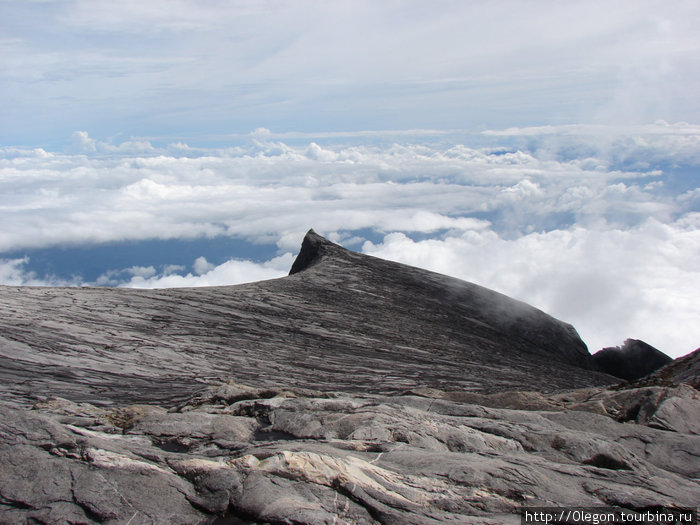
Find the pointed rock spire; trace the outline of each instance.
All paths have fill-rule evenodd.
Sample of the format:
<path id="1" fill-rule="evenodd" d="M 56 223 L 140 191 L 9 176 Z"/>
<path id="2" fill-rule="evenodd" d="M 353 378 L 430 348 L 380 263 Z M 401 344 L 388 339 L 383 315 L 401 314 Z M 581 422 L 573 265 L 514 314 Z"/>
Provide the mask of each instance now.
<path id="1" fill-rule="evenodd" d="M 305 270 L 318 263 L 327 252 L 330 247 L 337 246 L 318 234 L 311 228 L 306 234 L 302 242 L 301 248 L 290 270 L 289 275 L 295 274 Z"/>

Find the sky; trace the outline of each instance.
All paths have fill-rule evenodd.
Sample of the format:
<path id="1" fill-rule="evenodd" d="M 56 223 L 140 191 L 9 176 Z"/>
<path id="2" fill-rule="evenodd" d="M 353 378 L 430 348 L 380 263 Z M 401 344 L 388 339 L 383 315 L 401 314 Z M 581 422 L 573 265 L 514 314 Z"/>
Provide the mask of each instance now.
<path id="1" fill-rule="evenodd" d="M 170 287 L 235 284 L 286 275 L 309 227 L 351 249 L 466 279 L 521 299 L 575 326 L 591 351 L 621 344 L 628 337 L 642 339 L 676 358 L 700 346 L 700 59 L 700 4 L 694 1 L 496 1 L 378 2 L 126 0 L 0 0 L 0 283 L 9 285 Z"/>

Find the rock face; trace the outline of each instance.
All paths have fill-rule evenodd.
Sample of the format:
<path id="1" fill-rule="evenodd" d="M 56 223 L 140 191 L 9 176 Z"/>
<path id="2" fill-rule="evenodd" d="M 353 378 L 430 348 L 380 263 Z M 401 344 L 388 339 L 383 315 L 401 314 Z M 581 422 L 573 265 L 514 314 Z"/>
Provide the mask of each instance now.
<path id="1" fill-rule="evenodd" d="M 613 377 L 597 372 L 573 328 L 529 306 L 474 285 L 429 272 L 349 252 L 310 232 L 288 278 L 233 287 L 150 291 L 98 289 L 0 288 L 0 523 L 355 524 L 520 523 L 520 505 L 616 506 L 639 510 L 664 506 L 693 506 L 700 500 L 700 394 L 684 382 L 613 386 Z"/>
<path id="2" fill-rule="evenodd" d="M 347 394 L 287 389 L 256 389 L 228 383 L 213 387 L 172 410 L 144 404 L 107 408 L 55 398 L 37 404 L 32 411 L 0 406 L 0 523 L 192 523 L 353 524 L 519 523 L 520 505 L 616 506 L 639 510 L 662 505 L 695 505 L 700 499 L 700 439 L 697 416 L 700 411 L 700 395 L 690 387 L 611 391 L 600 388 L 549 395 L 512 392 L 505 396 L 482 394 L 481 405 L 450 400 L 450 394 L 433 390 L 433 397 Z M 694 416 L 690 427 L 672 415 L 680 410 Z M 530 405 L 531 409 L 502 408 L 510 405 Z"/>
<path id="3" fill-rule="evenodd" d="M 700 390 L 700 347 L 693 352 L 685 356 L 678 358 L 652 374 L 635 383 L 638 385 L 649 385 L 676 386 L 682 384 L 688 384 Z"/>
<path id="4" fill-rule="evenodd" d="M 642 341 L 628 338 L 621 347 L 613 347 L 605 348 L 595 353 L 592 357 L 597 369 L 605 373 L 630 381 L 639 379 L 672 362 L 674 360 L 655 348 Z"/>
<path id="5" fill-rule="evenodd" d="M 281 385 L 354 392 L 392 393 L 418 387 L 429 387 L 494 392 L 513 387 L 547 391 L 614 383 L 618 379 L 592 370 L 591 357 L 573 327 L 519 301 L 457 279 L 351 252 L 309 231 L 289 277 L 230 287 L 160 290 L 0 287 L 0 392 L 21 402 L 35 394 L 48 392 L 77 401 L 130 403 L 139 402 L 176 403 L 198 390 L 204 382 L 235 380 L 247 384 L 275 387 Z"/>

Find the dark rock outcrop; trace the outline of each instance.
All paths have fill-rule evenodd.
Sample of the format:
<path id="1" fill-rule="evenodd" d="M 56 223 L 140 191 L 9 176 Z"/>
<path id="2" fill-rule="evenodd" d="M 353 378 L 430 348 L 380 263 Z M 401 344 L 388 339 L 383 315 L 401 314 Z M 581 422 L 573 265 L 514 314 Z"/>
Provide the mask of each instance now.
<path id="1" fill-rule="evenodd" d="M 593 363 L 573 328 L 527 305 L 470 283 L 347 251 L 310 231 L 288 278 L 231 287 L 151 291 L 103 289 L 0 288 L 0 523 L 313 524 L 517 524 L 521 505 L 613 506 L 638 511 L 665 506 L 694 506 L 700 499 L 700 393 L 682 382 L 697 381 L 697 359 L 665 375 L 682 381 L 604 387 L 616 379 L 592 369 Z"/>
<path id="2" fill-rule="evenodd" d="M 690 385 L 696 389 L 700 390 L 700 348 L 699 348 L 685 356 L 680 357 L 634 384 L 639 385 L 677 386 L 681 384 L 686 384 Z"/>
<path id="3" fill-rule="evenodd" d="M 655 348 L 640 340 L 632 339 L 627 339 L 621 347 L 611 347 L 602 349 L 591 356 L 597 369 L 605 373 L 630 381 L 639 379 L 670 363 L 673 359 Z"/>
<path id="4" fill-rule="evenodd" d="M 336 255 L 342 254 L 342 248 L 328 241 L 311 229 L 307 233 L 302 241 L 301 249 L 294 261 L 289 273 L 291 275 L 301 272 L 320 262 L 325 256 L 332 255 L 334 251 Z"/>

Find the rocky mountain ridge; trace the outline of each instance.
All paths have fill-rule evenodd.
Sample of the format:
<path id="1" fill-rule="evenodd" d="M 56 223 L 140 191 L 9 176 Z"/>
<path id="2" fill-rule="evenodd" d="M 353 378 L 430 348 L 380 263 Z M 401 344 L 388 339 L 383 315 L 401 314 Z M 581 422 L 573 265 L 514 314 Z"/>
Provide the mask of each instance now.
<path id="1" fill-rule="evenodd" d="M 572 327 L 532 307 L 470 283 L 345 250 L 310 231 L 288 278 L 231 287 L 163 290 L 0 288 L 0 523 L 353 524 L 519 523 L 521 505 L 568 506 L 613 505 L 636 511 L 663 506 L 693 506 L 700 500 L 700 393 L 687 384 L 697 380 L 698 353 L 664 367 L 641 382 L 628 383 L 594 370 L 590 355 Z"/>
<path id="2" fill-rule="evenodd" d="M 494 392 L 513 387 L 544 391 L 616 383 L 619 379 L 595 371 L 585 345 L 572 327 L 528 305 L 479 286 L 431 272 L 351 252 L 309 231 L 290 275 L 285 278 L 227 287 L 155 290 L 76 288 L 0 287 L 0 392 L 19 401 L 41 390 L 81 402 L 173 402 L 186 398 L 207 382 L 235 380 L 274 388 L 280 384 L 324 390 L 394 393 L 417 387 L 429 387 Z"/>
<path id="3" fill-rule="evenodd" d="M 630 381 L 640 379 L 650 374 L 673 361 L 673 359 L 657 349 L 640 340 L 632 339 L 627 339 L 621 347 L 609 347 L 601 349 L 592 356 L 596 368 L 605 373 Z"/>

